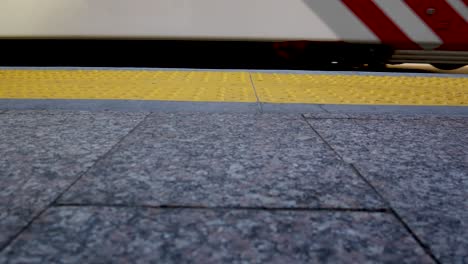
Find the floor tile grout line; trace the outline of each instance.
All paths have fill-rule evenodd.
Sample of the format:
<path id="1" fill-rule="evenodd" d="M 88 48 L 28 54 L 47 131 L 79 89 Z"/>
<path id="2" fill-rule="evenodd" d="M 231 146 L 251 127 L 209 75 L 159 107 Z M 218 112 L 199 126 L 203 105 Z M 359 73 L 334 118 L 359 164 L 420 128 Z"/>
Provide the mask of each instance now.
<path id="1" fill-rule="evenodd" d="M 333 151 L 333 152 L 343 163 L 348 165 L 349 166 L 350 166 L 354 173 L 356 173 L 358 177 L 360 177 L 373 191 L 390 209 L 390 204 L 378 191 L 368 180 L 359 173 L 352 163 L 347 163 L 344 159 L 330 144 L 313 126 L 309 123 L 307 118 L 302 114 L 301 116 L 307 124 L 312 130 L 329 149 Z"/>
<path id="2" fill-rule="evenodd" d="M 122 204 L 100 203 L 57 203 L 52 206 L 55 207 L 94 207 L 137 208 L 172 210 L 178 209 L 201 210 L 226 210 L 239 211 L 243 210 L 250 211 L 293 211 L 316 212 L 351 212 L 374 213 L 391 213 L 387 208 L 353 208 L 331 207 L 275 207 L 253 206 L 214 206 L 192 205 L 152 205 Z"/>
<path id="3" fill-rule="evenodd" d="M 431 257 L 433 261 L 439 264 L 441 263 L 435 256 L 432 252 L 429 246 L 424 243 L 409 226 L 391 205 L 389 201 L 386 199 L 384 197 L 367 179 L 357 168 L 355 164 L 349 163 L 350 166 L 356 174 L 368 184 L 381 198 L 386 203 L 388 208 L 390 212 L 395 218 L 405 229 L 417 243 L 424 251 L 427 254 Z"/>
<path id="4" fill-rule="evenodd" d="M 429 246 L 424 243 L 409 226 L 396 211 L 392 208 L 390 210 L 391 215 L 396 218 L 396 219 L 405 229 L 413 238 L 424 251 L 434 262 L 438 264 L 442 264 L 442 263 L 432 252 Z"/>
<path id="5" fill-rule="evenodd" d="M 327 110 L 323 105 L 324 104 L 318 104 L 317 106 L 326 113 L 330 113 L 331 112 Z"/>
<path id="6" fill-rule="evenodd" d="M 432 252 L 430 248 L 424 243 L 422 241 L 402 218 L 391 205 L 390 203 L 377 189 L 358 169 L 355 164 L 346 162 L 344 159 L 316 129 L 308 122 L 306 117 L 303 114 L 302 116 L 309 126 L 314 132 L 335 154 L 341 160 L 351 168 L 355 174 L 369 186 L 384 203 L 388 209 L 391 213 L 416 242 L 424 251 L 435 263 L 439 264 L 441 263 L 435 256 Z"/>
<path id="7" fill-rule="evenodd" d="M 252 77 L 252 73 L 250 72 L 248 72 L 251 85 L 255 95 L 257 101 L 258 109 L 260 113 L 263 113 L 263 107 L 262 102 L 261 102 L 257 92 L 256 89 L 255 84 Z"/>
<path id="8" fill-rule="evenodd" d="M 152 113 L 148 113 L 142 120 L 131 129 L 128 133 L 123 136 L 107 151 L 93 162 L 93 164 L 84 171 L 78 174 L 77 178 L 67 187 L 55 197 L 56 198 L 46 206 L 38 213 L 29 221 L 17 232 L 10 238 L 8 239 L 2 247 L 0 247 L 0 254 L 4 250 L 20 236 L 24 232 L 38 219 L 49 209 L 54 206 L 61 197 L 70 189 L 81 179 L 97 164 L 105 157 L 115 149 L 124 139 L 138 128 Z"/>
<path id="9" fill-rule="evenodd" d="M 120 143 L 137 129 L 143 124 L 152 113 L 148 113 L 142 120 L 131 129 L 128 133 L 123 136 L 107 151 L 97 159 L 96 160 L 92 165 L 78 176 L 76 180 L 71 183 L 67 188 L 58 195 L 50 205 L 52 205 L 56 204 L 59 199 L 70 189 L 85 175 L 95 166 L 102 160 L 115 150 Z"/>

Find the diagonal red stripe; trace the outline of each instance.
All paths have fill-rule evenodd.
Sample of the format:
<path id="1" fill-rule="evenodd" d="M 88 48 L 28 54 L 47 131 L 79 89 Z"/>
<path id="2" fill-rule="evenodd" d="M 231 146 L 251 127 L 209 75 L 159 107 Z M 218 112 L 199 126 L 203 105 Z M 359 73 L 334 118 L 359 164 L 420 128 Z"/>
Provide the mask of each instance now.
<path id="1" fill-rule="evenodd" d="M 462 3 L 466 3 L 465 4 L 468 8 L 468 0 L 461 0 L 464 2 Z"/>
<path id="2" fill-rule="evenodd" d="M 427 0 L 423 1 L 417 0 L 405 0 L 408 6 L 442 39 L 444 44 L 437 49 L 456 50 L 468 50 L 468 24 L 463 17 L 444 0 Z M 427 9 L 434 9 L 434 14 L 428 14 Z M 465 0 L 466 4 L 467 0 Z"/>
<path id="3" fill-rule="evenodd" d="M 420 49 L 420 47 L 415 43 L 389 18 L 385 14 L 372 0 L 341 0 L 384 44 L 388 44 L 399 49 Z"/>

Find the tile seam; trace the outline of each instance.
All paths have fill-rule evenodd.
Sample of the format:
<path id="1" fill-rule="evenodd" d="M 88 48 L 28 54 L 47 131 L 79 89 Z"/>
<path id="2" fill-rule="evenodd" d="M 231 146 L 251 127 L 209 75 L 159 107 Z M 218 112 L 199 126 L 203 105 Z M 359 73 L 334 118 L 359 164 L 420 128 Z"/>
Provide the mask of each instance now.
<path id="1" fill-rule="evenodd" d="M 173 204 L 163 205 L 154 205 L 122 204 L 100 203 L 56 203 L 51 207 L 104 207 L 127 208 L 135 208 L 158 209 L 168 209 L 166 210 L 174 209 L 209 210 L 229 210 L 238 211 L 242 210 L 251 211 L 294 211 L 317 212 L 352 212 L 375 213 L 391 213 L 387 208 L 355 208 L 333 207 L 287 207 L 241 206 L 217 206 L 177 205 Z"/>
<path id="2" fill-rule="evenodd" d="M 251 72 L 248 72 L 251 85 L 255 95 L 258 108 L 258 111 L 261 113 L 263 113 L 263 106 L 261 101 L 258 95 L 255 84 L 253 80 Z"/>
<path id="3" fill-rule="evenodd" d="M 142 120 L 131 129 L 128 133 L 124 135 L 107 151 L 102 155 L 97 158 L 92 165 L 82 172 L 77 175 L 76 179 L 61 192 L 54 199 L 35 215 L 17 232 L 6 241 L 4 245 L 0 247 L 0 253 L 4 251 L 10 245 L 23 233 L 38 219 L 49 209 L 70 189 L 81 179 L 101 160 L 114 150 L 124 139 L 139 127 L 140 127 L 143 122 L 152 114 L 148 113 Z"/>
<path id="4" fill-rule="evenodd" d="M 326 113 L 332 113 L 329 111 L 324 107 L 323 108 L 323 104 L 318 104 L 317 106 L 323 111 Z"/>
<path id="5" fill-rule="evenodd" d="M 396 220 L 407 232 L 415 241 L 420 248 L 437 264 L 441 264 L 441 262 L 437 259 L 432 251 L 429 246 L 424 243 L 416 234 L 396 211 L 391 205 L 391 203 L 386 199 L 384 195 L 380 193 L 376 187 L 361 173 L 354 163 L 347 163 L 344 159 L 331 145 L 312 125 L 304 115 L 302 115 L 303 119 L 306 121 L 309 126 L 319 137 L 337 156 L 341 161 L 348 165 L 359 178 L 366 183 L 381 200 L 391 213 Z M 355 120 L 350 119 L 352 123 Z"/>
<path id="6" fill-rule="evenodd" d="M 111 154 L 123 140 L 124 140 L 137 129 L 145 122 L 152 113 L 147 113 L 142 120 L 131 129 L 130 129 L 128 133 L 124 135 L 118 140 L 116 142 L 111 148 L 93 162 L 93 163 L 89 168 L 84 171 L 63 191 L 51 202 L 49 206 L 56 204 L 58 200 L 76 184 L 81 179 L 93 168 L 102 160 Z"/>
<path id="7" fill-rule="evenodd" d="M 437 259 L 432 251 L 428 245 L 422 241 L 403 219 L 391 205 L 389 201 L 386 199 L 384 197 L 371 183 L 368 179 L 361 174 L 361 173 L 353 163 L 349 163 L 349 165 L 361 179 L 363 179 L 383 200 L 387 205 L 391 214 L 396 220 L 408 233 L 422 249 L 435 263 L 440 264 L 442 263 Z"/>
<path id="8" fill-rule="evenodd" d="M 356 173 L 357 170 L 352 163 L 349 163 L 345 161 L 345 160 L 331 145 L 312 125 L 304 115 L 303 113 L 301 116 L 303 119 L 311 129 L 330 150 L 332 150 L 336 157 L 345 164 L 351 167 L 351 168 L 356 175 L 368 185 L 377 196 L 387 207 L 387 208 L 391 208 L 389 203 L 377 190 L 368 180 L 359 173 Z"/>

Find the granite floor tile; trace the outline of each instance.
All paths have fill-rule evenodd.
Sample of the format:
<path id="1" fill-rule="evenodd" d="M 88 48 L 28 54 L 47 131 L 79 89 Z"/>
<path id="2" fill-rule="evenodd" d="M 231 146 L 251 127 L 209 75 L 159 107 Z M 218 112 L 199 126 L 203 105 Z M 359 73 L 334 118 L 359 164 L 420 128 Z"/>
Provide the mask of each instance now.
<path id="1" fill-rule="evenodd" d="M 87 204 L 124 204 L 206 206 L 231 207 L 293 207 L 372 208 L 380 208 L 384 206 L 374 192 L 316 136 L 299 114 L 294 115 L 170 114 L 153 114 L 131 135 L 125 139 L 113 153 L 98 163 L 71 189 L 61 198 L 60 203 Z"/>
<path id="2" fill-rule="evenodd" d="M 330 212 L 231 210 L 197 210 L 187 209 L 163 210 L 138 208 L 86 207 L 56 207 L 50 209 L 35 222 L 0 254 L 0 263 L 9 263 L 433 263 L 413 239 L 391 214 L 382 213 L 348 212 Z"/>
<path id="3" fill-rule="evenodd" d="M 461 118 L 441 120 L 436 118 L 420 119 L 407 118 L 399 120 L 331 120 L 307 120 L 339 154 L 347 161 L 355 164 L 360 171 L 390 203 L 396 211 L 423 242 L 427 244 L 442 263 L 468 263 L 468 135 L 466 119 Z"/>
<path id="4" fill-rule="evenodd" d="M 25 111 L 10 111 L 0 116 L 0 248 L 16 233 L 62 191 L 77 178 L 79 174 L 88 168 L 102 155 L 106 152 L 143 119 L 144 114 L 67 112 Z"/>

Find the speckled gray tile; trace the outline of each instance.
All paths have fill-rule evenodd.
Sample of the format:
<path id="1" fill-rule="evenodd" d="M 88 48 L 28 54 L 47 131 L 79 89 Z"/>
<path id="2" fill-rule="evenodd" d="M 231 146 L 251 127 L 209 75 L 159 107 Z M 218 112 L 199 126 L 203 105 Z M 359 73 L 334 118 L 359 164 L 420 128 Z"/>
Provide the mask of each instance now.
<path id="1" fill-rule="evenodd" d="M 68 112 L 23 111 L 19 112 L 12 111 L 0 115 L 0 247 L 49 203 L 54 200 L 61 191 L 75 180 L 79 173 L 83 172 L 95 162 L 97 158 L 106 152 L 143 119 L 144 115 L 140 114 Z"/>
<path id="2" fill-rule="evenodd" d="M 192 210 L 188 209 L 168 210 L 117 208 L 60 207 L 51 209 L 37 221 L 0 255 L 0 263 L 175 263 L 424 263 L 433 263 L 413 239 L 390 214 L 380 213 L 295 212 L 279 211 L 272 212 L 249 210 Z"/>
<path id="3" fill-rule="evenodd" d="M 443 263 L 468 263 L 468 133 L 466 123 L 461 119 L 451 119 L 429 118 L 427 119 L 378 120 L 317 120 L 308 120 L 311 124 L 332 146 L 346 161 L 354 163 L 361 172 L 383 195 L 402 218 Z"/>
<path id="4" fill-rule="evenodd" d="M 60 199 L 59 203 L 87 203 L 165 205 L 215 206 L 306 207 L 382 208 L 383 205 L 372 190 L 317 137 L 300 115 L 290 115 L 174 114 L 153 114 L 130 136 L 123 141 L 119 148 L 96 166 Z"/>

